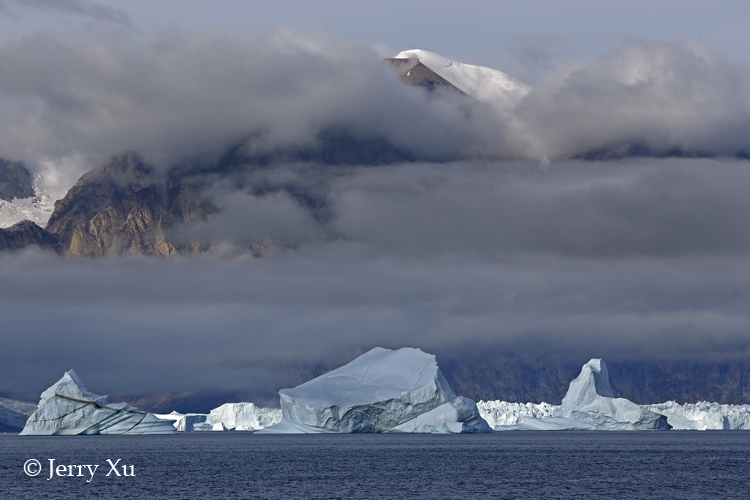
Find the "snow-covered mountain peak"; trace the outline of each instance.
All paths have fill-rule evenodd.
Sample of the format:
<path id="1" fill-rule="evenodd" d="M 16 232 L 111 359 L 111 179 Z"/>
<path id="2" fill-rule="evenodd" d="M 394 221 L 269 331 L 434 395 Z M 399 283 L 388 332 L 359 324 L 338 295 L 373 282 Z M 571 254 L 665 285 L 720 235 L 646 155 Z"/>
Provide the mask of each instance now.
<path id="1" fill-rule="evenodd" d="M 411 60 L 420 63 L 462 91 L 480 101 L 500 103 L 504 103 L 510 100 L 520 99 L 528 93 L 529 87 L 501 71 L 491 68 L 458 62 L 432 52 L 420 49 L 404 50 L 394 57 L 395 60 Z"/>

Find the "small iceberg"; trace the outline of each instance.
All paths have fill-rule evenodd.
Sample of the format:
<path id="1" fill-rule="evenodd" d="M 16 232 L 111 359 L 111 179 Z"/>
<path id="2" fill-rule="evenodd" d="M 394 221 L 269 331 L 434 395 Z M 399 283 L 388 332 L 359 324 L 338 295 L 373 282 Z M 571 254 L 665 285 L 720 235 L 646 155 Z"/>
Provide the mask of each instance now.
<path id="1" fill-rule="evenodd" d="M 173 434 L 177 432 L 171 422 L 159 419 L 153 414 L 139 411 L 125 403 L 109 403 L 106 396 L 100 396 L 90 392 L 73 370 L 68 370 L 60 380 L 43 392 L 37 409 L 28 419 L 20 435 L 81 435 L 104 434 L 111 435 L 118 434 Z"/>
<path id="2" fill-rule="evenodd" d="M 256 431 L 279 423 L 283 417 L 280 409 L 258 407 L 250 402 L 241 402 L 239 403 L 226 403 L 216 408 L 211 410 L 209 414 L 191 413 L 184 414 L 175 412 L 168 414 L 157 414 L 156 416 L 161 419 L 172 421 L 176 430 L 182 432 L 227 431 Z"/>
<path id="3" fill-rule="evenodd" d="M 438 366 L 435 356 L 414 348 L 393 349 L 375 348 L 345 365 L 294 388 L 279 391 L 283 420 L 278 424 L 260 432 L 335 433 L 479 433 L 491 432 L 491 427 L 480 417 L 475 401 L 454 395 Z"/>

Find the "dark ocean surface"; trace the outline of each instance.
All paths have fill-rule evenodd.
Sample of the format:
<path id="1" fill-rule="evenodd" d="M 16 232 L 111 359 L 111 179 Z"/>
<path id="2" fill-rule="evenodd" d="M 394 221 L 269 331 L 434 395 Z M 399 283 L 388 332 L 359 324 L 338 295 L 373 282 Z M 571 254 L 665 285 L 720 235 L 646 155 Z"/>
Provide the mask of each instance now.
<path id="1" fill-rule="evenodd" d="M 77 499 L 81 498 L 136 499 L 333 499 L 337 498 L 410 499 L 535 498 L 658 499 L 750 498 L 750 431 L 664 432 L 517 432 L 479 435 L 256 435 L 249 433 L 190 433 L 173 436 L 111 436 L 27 437 L 0 435 L 0 497 L 4 499 Z M 92 478 L 86 467 L 71 469 L 69 465 L 100 465 Z M 50 460 L 53 459 L 56 472 L 50 480 Z M 25 463 L 31 472 L 40 471 L 36 477 L 24 473 Z M 117 463 L 118 477 L 106 461 Z"/>

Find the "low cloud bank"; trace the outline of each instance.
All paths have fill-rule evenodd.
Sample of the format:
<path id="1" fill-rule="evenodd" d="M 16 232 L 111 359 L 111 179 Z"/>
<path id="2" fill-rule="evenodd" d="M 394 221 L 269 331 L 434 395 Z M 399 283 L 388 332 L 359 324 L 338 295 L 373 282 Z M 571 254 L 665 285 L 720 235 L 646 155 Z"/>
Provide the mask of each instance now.
<path id="1" fill-rule="evenodd" d="M 373 346 L 415 346 L 438 353 L 452 352 L 460 365 L 462 348 L 497 356 L 500 349 L 515 348 L 568 353 L 575 359 L 611 353 L 638 358 L 731 359 L 748 354 L 750 268 L 747 264 L 748 244 L 740 230 L 750 204 L 740 191 L 746 183 L 747 161 L 673 160 L 553 164 L 543 172 L 536 164 L 470 163 L 401 166 L 390 169 L 359 169 L 331 180 L 329 222 L 312 222 L 285 197 L 228 199 L 243 208 L 264 209 L 289 220 L 278 229 L 295 233 L 307 227 L 338 233 L 338 237 L 317 238 L 279 251 L 273 258 L 217 258 L 213 255 L 178 260 L 134 258 L 70 261 L 35 251 L 0 255 L 0 309 L 4 323 L 0 393 L 33 398 L 63 371 L 73 367 L 110 392 L 171 392 L 189 390 L 256 390 L 263 393 L 295 383 L 314 367 L 335 367 Z"/>

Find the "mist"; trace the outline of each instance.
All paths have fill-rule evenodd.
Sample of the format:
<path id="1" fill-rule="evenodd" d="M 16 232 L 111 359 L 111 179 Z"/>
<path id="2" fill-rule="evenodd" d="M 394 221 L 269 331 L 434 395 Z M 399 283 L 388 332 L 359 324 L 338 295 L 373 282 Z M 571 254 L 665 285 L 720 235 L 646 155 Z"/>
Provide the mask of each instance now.
<path id="1" fill-rule="evenodd" d="M 629 40 L 590 63 L 541 61 L 549 71 L 516 107 L 489 108 L 459 95 L 436 95 L 400 83 L 375 48 L 354 44 L 327 33 L 280 29 L 270 38 L 207 31 L 166 33 L 148 41 L 110 26 L 73 35 L 35 34 L 0 46 L 0 157 L 23 161 L 43 178 L 48 191 L 62 195 L 82 173 L 120 152 L 134 151 L 158 168 L 215 160 L 238 143 L 258 152 L 314 144 L 321 131 L 339 127 L 356 137 L 383 139 L 416 161 L 386 166 L 277 164 L 247 173 L 244 186 L 269 186 L 263 193 L 216 183 L 206 194 L 217 209 L 203 225 L 174 229 L 215 243 L 207 254 L 176 260 L 126 257 L 75 261 L 32 249 L 0 256 L 2 330 L 0 395 L 32 399 L 72 367 L 98 392 L 151 393 L 203 390 L 273 391 L 294 384 L 315 367 L 336 367 L 374 346 L 414 346 L 435 353 L 499 353 L 517 348 L 562 353 L 577 361 L 610 353 L 638 358 L 733 359 L 748 355 L 750 221 L 748 142 L 750 98 L 748 65 L 686 42 Z M 316 209 L 304 205 L 289 187 L 315 194 Z"/>
<path id="2" fill-rule="evenodd" d="M 55 165 L 44 170 L 66 190 L 79 175 L 115 154 L 133 150 L 159 166 L 218 157 L 228 148 L 253 137 L 253 148 L 260 150 L 314 143 L 317 133 L 332 127 L 344 128 L 356 136 L 381 138 L 419 159 L 445 161 L 468 157 L 533 160 L 584 157 L 671 156 L 746 156 L 750 118 L 750 71 L 747 61 L 732 60 L 692 43 L 630 39 L 587 64 L 566 59 L 545 61 L 546 73 L 523 101 L 512 107 L 490 107 L 448 93 L 439 97 L 399 83 L 391 69 L 382 63 L 382 48 L 358 45 L 324 31 L 301 32 L 281 27 L 269 38 L 249 32 L 239 35 L 207 30 L 168 32 L 147 40 L 115 25 L 89 27 L 78 34 L 34 34 L 0 45 L 0 151 L 4 158 L 24 161 L 38 171 L 41 165 Z"/>
<path id="3" fill-rule="evenodd" d="M 750 175 L 747 161 L 719 159 L 656 159 L 613 162 L 563 162 L 541 170 L 536 163 L 463 162 L 359 168 L 329 178 L 325 192 L 331 217 L 316 220 L 284 194 L 254 197 L 244 193 L 214 193 L 227 209 L 202 228 L 228 244 L 265 228 L 291 243 L 262 258 L 213 253 L 182 259 L 126 258 L 71 260 L 34 250 L 0 256 L 3 285 L 0 290 L 4 337 L 0 361 L 9 374 L 0 385 L 0 392 L 32 399 L 70 367 L 112 392 L 148 393 L 239 389 L 266 392 L 299 383 L 300 373 L 319 365 L 332 368 L 375 346 L 414 346 L 444 355 L 460 352 L 502 354 L 505 349 L 530 349 L 538 353 L 560 353 L 575 360 L 607 354 L 640 359 L 735 359 L 748 354 L 750 276 L 746 225 L 750 204 L 742 189 Z M 246 221 L 232 220 L 244 211 Z"/>

